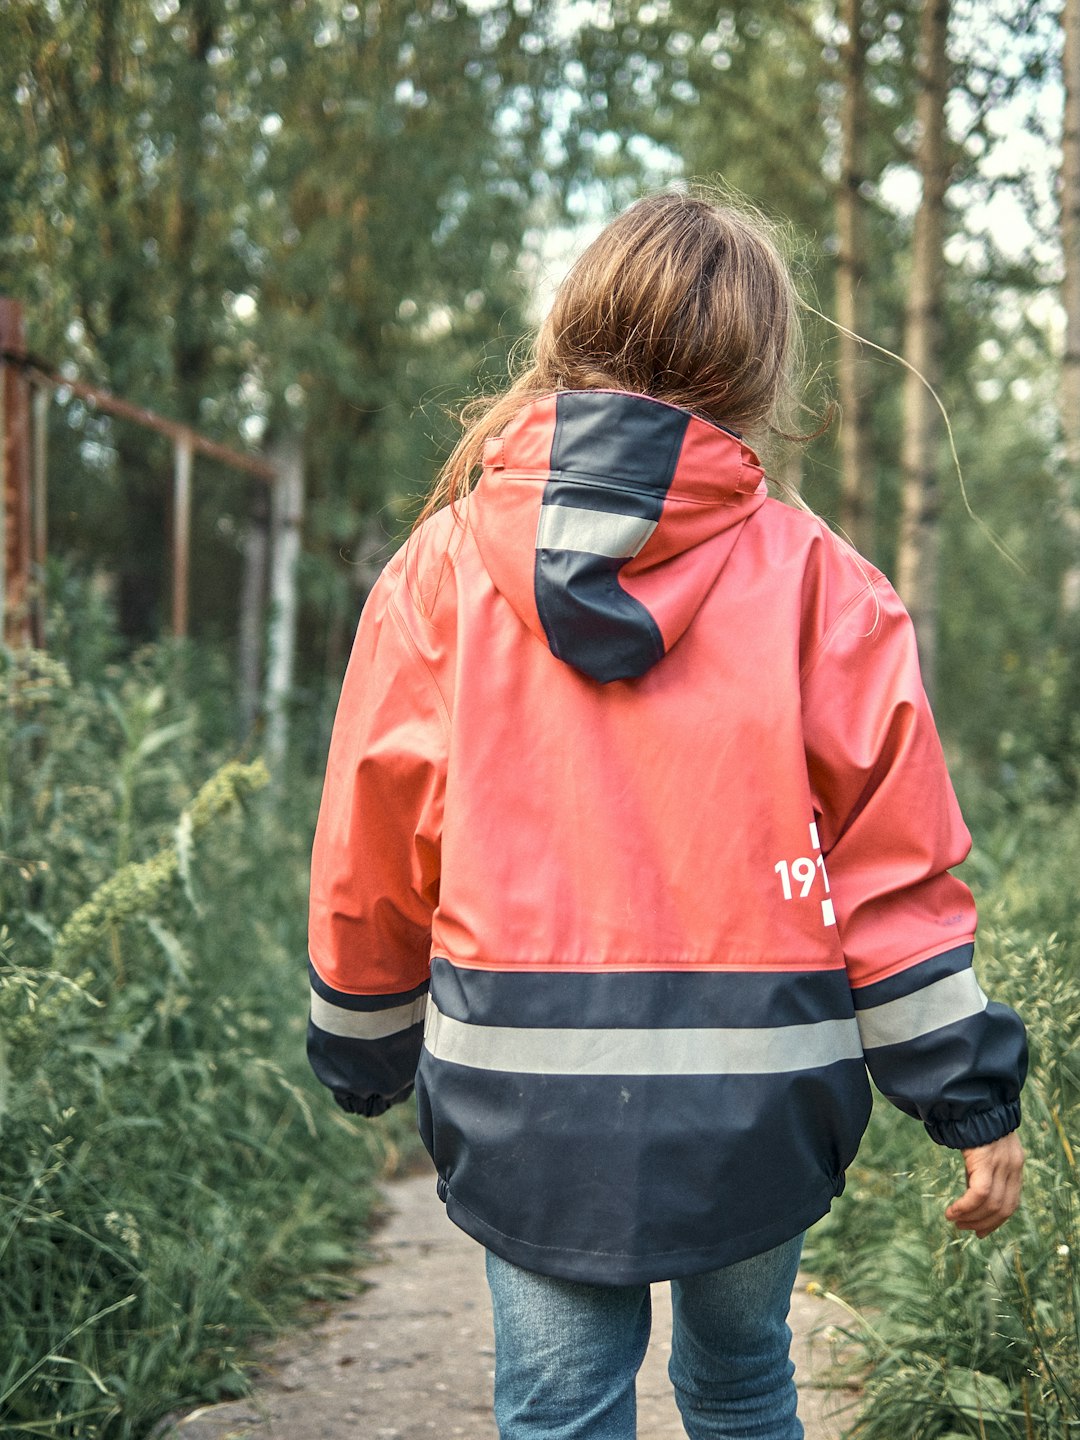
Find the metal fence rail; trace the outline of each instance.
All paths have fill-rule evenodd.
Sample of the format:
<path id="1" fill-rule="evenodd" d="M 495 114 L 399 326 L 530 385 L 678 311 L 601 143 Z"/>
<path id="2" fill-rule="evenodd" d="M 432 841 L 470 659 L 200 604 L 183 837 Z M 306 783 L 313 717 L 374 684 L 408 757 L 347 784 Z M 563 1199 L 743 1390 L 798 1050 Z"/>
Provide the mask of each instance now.
<path id="1" fill-rule="evenodd" d="M 295 576 L 304 506 L 303 460 L 299 444 L 291 438 L 278 444 L 276 459 L 248 453 L 207 437 L 194 428 L 126 400 L 86 381 L 66 378 L 26 348 L 23 309 L 19 302 L 0 296 L 0 514 L 0 642 L 15 647 L 46 644 L 42 580 L 48 552 L 48 406 L 56 390 L 63 389 L 96 410 L 167 437 L 173 449 L 170 587 L 171 591 L 170 631 L 176 637 L 188 634 L 191 557 L 191 524 L 194 457 L 199 454 L 265 483 L 271 494 L 271 545 L 245 545 L 245 562 L 250 572 L 253 556 L 263 574 L 244 573 L 243 593 L 268 592 L 274 599 L 268 641 L 266 698 L 270 747 L 279 760 L 285 745 L 285 697 L 292 680 L 296 619 Z M 241 663 L 241 681 L 253 685 L 250 656 Z M 247 649 L 257 642 L 247 616 Z M 252 696 L 242 697 L 241 711 L 253 710 Z"/>

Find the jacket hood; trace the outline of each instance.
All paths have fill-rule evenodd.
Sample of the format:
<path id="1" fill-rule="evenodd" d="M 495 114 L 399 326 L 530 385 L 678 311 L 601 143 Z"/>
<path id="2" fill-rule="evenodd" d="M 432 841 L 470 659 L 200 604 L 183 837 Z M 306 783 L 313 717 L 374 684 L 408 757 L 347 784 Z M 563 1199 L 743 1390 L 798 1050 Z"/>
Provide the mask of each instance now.
<path id="1" fill-rule="evenodd" d="M 470 500 L 470 520 L 483 561 L 496 589 L 556 657 L 600 682 L 638 678 L 664 657 L 690 625 L 738 539 L 743 523 L 767 498 L 763 471 L 756 456 L 736 435 L 674 406 L 639 394 L 593 390 L 559 392 L 525 406 L 502 435 L 486 442 L 483 474 Z"/>

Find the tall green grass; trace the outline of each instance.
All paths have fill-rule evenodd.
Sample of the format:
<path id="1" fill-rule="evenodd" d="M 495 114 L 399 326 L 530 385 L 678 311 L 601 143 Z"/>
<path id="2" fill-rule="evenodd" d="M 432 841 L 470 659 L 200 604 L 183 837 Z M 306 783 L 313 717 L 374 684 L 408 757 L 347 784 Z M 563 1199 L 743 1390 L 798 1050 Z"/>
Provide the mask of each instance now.
<path id="1" fill-rule="evenodd" d="M 307 854 L 316 797 L 312 782 L 296 779 L 268 798 L 257 765 L 229 764 L 205 732 L 201 705 L 177 692 L 175 656 L 150 651 L 81 679 L 48 655 L 0 653 L 0 1436 L 137 1437 L 179 1403 L 237 1393 L 244 1385 L 243 1349 L 254 1333 L 270 1330 L 304 1298 L 333 1293 L 371 1204 L 371 1179 L 409 1127 L 408 1117 L 363 1125 L 337 1112 L 308 1074 L 303 1055 L 306 986 L 303 968 Z"/>
<path id="2" fill-rule="evenodd" d="M 370 1205 L 372 1176 L 411 1135 L 411 1116 L 394 1111 L 373 1125 L 339 1114 L 309 1075 L 303 1058 L 305 877 L 317 782 L 294 775 L 268 796 L 255 769 L 229 764 L 227 687 L 211 656 L 151 650 L 119 663 L 98 616 L 80 617 L 69 665 L 44 655 L 0 653 L 0 1435 L 135 1440 L 178 1404 L 235 1394 L 244 1387 L 244 1347 L 310 1298 L 334 1293 Z M 984 911 L 976 965 L 987 989 L 1025 1015 L 1033 1048 L 1022 1135 L 1029 1157 L 1022 1212 L 986 1243 L 954 1232 L 941 1213 L 963 1186 L 960 1157 L 932 1146 L 918 1125 L 879 1103 L 844 1197 L 809 1237 L 807 1263 L 852 1309 L 853 1372 L 862 1388 L 858 1440 L 1080 1440 L 1080 1234 L 1076 1172 L 1080 1151 L 1080 959 L 1076 894 L 1080 863 L 1080 818 L 1035 782 L 1021 795 L 982 797 L 981 845 L 967 867 Z"/>
<path id="3" fill-rule="evenodd" d="M 1034 801 L 1022 813 L 998 814 L 968 868 L 983 907 L 976 965 L 986 990 L 1019 1009 L 1028 1026 L 1031 1060 L 1021 1135 L 1027 1154 L 1023 1203 L 1017 1215 L 985 1242 L 957 1232 L 943 1220 L 943 1208 L 965 1188 L 961 1156 L 932 1146 L 920 1127 L 879 1101 L 846 1192 L 829 1217 L 812 1233 L 807 1262 L 852 1309 L 846 1379 L 863 1387 L 859 1416 L 849 1433 L 861 1440 L 1076 1440 L 1080 1435 L 1080 1209 L 1077 1188 L 1080 1153 L 1080 956 L 1076 892 L 1080 863 L 1080 814 Z"/>

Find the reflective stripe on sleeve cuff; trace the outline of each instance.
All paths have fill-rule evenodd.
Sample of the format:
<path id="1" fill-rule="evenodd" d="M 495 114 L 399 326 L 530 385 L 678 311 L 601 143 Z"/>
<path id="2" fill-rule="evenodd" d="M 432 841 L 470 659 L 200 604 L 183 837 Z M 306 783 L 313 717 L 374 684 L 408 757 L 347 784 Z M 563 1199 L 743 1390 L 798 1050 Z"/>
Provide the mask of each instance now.
<path id="1" fill-rule="evenodd" d="M 423 1021 L 428 1002 L 426 994 L 403 1005 L 372 1011 L 348 1009 L 332 1004 L 312 988 L 310 992 L 311 1018 L 314 1025 L 323 1032 L 340 1037 L 368 1040 L 379 1040 L 404 1031 Z"/>
<path id="2" fill-rule="evenodd" d="M 967 968 L 886 1003 L 857 1010 L 857 1019 L 865 1050 L 909 1042 L 936 1030 L 979 1014 L 987 1007 L 988 999 L 979 986 L 973 971 Z"/>

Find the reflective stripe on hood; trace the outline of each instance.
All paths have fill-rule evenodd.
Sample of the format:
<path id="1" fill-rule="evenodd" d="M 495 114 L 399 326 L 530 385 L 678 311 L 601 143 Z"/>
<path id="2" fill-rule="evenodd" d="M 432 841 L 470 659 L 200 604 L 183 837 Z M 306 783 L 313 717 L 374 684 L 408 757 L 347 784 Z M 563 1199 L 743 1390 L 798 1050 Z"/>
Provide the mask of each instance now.
<path id="1" fill-rule="evenodd" d="M 692 622 L 750 514 L 766 499 L 763 472 L 755 454 L 736 436 L 684 410 L 641 395 L 602 391 L 575 391 L 544 397 L 525 408 L 501 436 L 487 444 L 484 472 L 471 500 L 470 515 L 481 556 L 495 586 L 527 626 L 561 659 L 600 682 L 637 678 L 664 657 Z M 729 547 L 710 546 L 704 564 L 698 546 L 729 531 Z"/>

